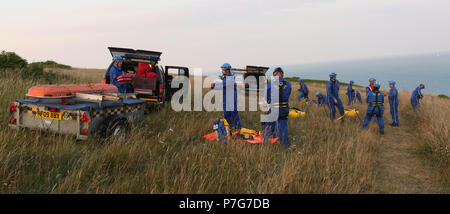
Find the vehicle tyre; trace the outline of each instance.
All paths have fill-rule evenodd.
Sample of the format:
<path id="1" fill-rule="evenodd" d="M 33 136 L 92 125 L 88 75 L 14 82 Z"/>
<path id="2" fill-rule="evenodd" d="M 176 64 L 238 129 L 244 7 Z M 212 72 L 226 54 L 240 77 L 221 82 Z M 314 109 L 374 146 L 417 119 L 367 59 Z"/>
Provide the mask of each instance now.
<path id="1" fill-rule="evenodd" d="M 126 118 L 120 117 L 114 117 L 109 120 L 107 124 L 106 135 L 106 139 L 111 140 L 115 142 L 124 142 L 128 136 L 130 130 L 130 126 Z"/>

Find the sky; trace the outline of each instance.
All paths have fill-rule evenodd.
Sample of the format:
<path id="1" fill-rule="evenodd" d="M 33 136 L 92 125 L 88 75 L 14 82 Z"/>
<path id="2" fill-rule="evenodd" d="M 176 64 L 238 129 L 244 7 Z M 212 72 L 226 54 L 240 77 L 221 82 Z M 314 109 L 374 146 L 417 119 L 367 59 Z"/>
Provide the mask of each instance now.
<path id="1" fill-rule="evenodd" d="M 279 0 L 231 0 L 223 1 L 189 0 L 133 0 L 129 1 L 103 0 L 79 0 L 75 1 L 61 0 L 0 0 L 1 6 L 0 50 L 13 51 L 30 61 L 51 60 L 81 68 L 106 68 L 112 59 L 107 47 L 112 46 L 159 51 L 163 52 L 161 64 L 187 66 L 191 68 L 202 68 L 205 73 L 219 72 L 219 66 L 228 61 L 234 67 L 243 67 L 248 64 L 266 66 L 299 64 L 379 57 L 450 51 L 450 1 L 446 0 Z"/>

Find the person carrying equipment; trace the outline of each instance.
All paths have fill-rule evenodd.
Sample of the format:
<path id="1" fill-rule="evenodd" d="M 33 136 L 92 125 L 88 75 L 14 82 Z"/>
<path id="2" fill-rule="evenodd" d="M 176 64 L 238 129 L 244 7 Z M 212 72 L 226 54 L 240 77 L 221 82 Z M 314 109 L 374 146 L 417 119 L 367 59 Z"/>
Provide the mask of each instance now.
<path id="1" fill-rule="evenodd" d="M 322 94 L 321 92 L 317 92 L 316 94 L 317 100 L 318 98 L 317 103 L 319 105 L 327 105 L 327 96 Z"/>
<path id="2" fill-rule="evenodd" d="M 308 97 L 309 91 L 306 85 L 303 81 L 302 78 L 298 78 L 298 82 L 300 86 L 301 87 L 297 90 L 301 93 L 300 94 L 298 97 L 298 101 L 301 101 L 304 97 L 307 100 L 310 98 Z"/>
<path id="3" fill-rule="evenodd" d="M 337 74 L 333 72 L 329 75 L 330 79 L 330 80 L 327 85 L 327 89 L 328 105 L 330 108 L 330 117 L 333 121 L 335 119 L 336 107 L 337 105 L 340 115 L 343 116 L 344 114 L 344 108 L 341 100 L 339 96 L 339 87 L 340 87 L 337 79 L 336 78 Z"/>
<path id="4" fill-rule="evenodd" d="M 288 118 L 290 110 L 289 107 L 289 100 L 292 88 L 290 82 L 283 80 L 284 72 L 281 68 L 277 67 L 273 72 L 274 80 L 268 83 L 266 88 L 264 97 L 265 97 L 267 102 L 270 106 L 270 109 L 267 114 L 262 118 L 265 118 L 263 122 L 264 126 L 264 142 L 270 142 L 274 138 L 278 137 L 280 144 L 286 147 L 290 146 L 289 140 L 288 125 Z"/>
<path id="5" fill-rule="evenodd" d="M 237 109 L 238 105 L 237 100 L 237 87 L 235 77 L 231 72 L 231 65 L 228 63 L 224 63 L 221 67 L 224 78 L 223 78 L 221 83 L 213 83 L 212 86 L 213 89 L 222 89 L 223 93 L 223 104 L 224 116 L 227 121 L 232 128 L 239 130 L 242 128 L 240 117 Z"/>
<path id="6" fill-rule="evenodd" d="M 382 92 L 380 92 L 380 85 L 378 82 L 373 85 L 373 90 L 368 92 L 367 98 L 368 106 L 366 115 L 363 123 L 362 128 L 366 128 L 373 117 L 376 116 L 378 122 L 380 133 L 380 134 L 384 134 L 384 122 L 383 118 L 384 110 L 384 96 Z"/>
<path id="7" fill-rule="evenodd" d="M 398 112 L 399 101 L 398 96 L 398 91 L 395 86 L 396 82 L 394 81 L 389 81 L 389 87 L 391 88 L 388 96 L 389 100 L 390 108 L 390 112 L 392 117 L 392 121 L 394 121 L 389 125 L 396 127 L 400 126 L 399 125 Z"/>
<path id="8" fill-rule="evenodd" d="M 111 84 L 115 85 L 118 89 L 119 93 L 128 93 L 126 92 L 132 91 L 132 86 L 128 83 L 122 83 L 118 81 L 118 78 L 124 74 L 121 67 L 123 62 L 123 58 L 122 57 L 117 55 L 113 57 L 113 65 L 108 72 L 110 76 Z"/>
<path id="9" fill-rule="evenodd" d="M 355 95 L 356 95 L 355 90 L 352 88 L 354 81 L 352 80 L 351 79 L 348 85 L 346 95 L 347 93 L 348 99 L 348 105 L 352 105 L 354 103 Z"/>
<path id="10" fill-rule="evenodd" d="M 411 102 L 413 109 L 413 110 L 417 110 L 419 107 L 419 100 L 422 99 L 423 99 L 423 95 L 421 91 L 422 89 L 426 89 L 425 88 L 424 84 L 420 84 L 413 92 L 411 98 Z"/>

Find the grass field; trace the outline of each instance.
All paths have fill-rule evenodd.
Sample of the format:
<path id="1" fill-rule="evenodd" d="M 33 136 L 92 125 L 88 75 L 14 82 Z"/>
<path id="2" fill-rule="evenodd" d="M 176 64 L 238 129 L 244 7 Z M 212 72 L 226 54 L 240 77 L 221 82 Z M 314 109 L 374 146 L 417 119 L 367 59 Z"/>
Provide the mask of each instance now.
<path id="1" fill-rule="evenodd" d="M 307 113 L 306 119 L 289 119 L 289 130 L 292 149 L 285 149 L 278 145 L 254 145 L 239 143 L 218 144 L 206 141 L 201 136 L 212 131 L 212 122 L 222 116 L 222 112 L 174 112 L 168 107 L 147 116 L 144 122 L 133 125 L 131 137 L 123 143 L 99 143 L 93 139 L 86 141 L 76 141 L 73 137 L 27 130 L 11 130 L 7 127 L 9 103 L 23 97 L 29 87 L 45 82 L 24 80 L 10 72 L 0 79 L 0 147 L 0 193 L 351 193 L 444 192 L 449 193 L 450 174 L 449 139 L 450 100 L 427 94 L 420 113 L 412 113 L 409 102 L 410 92 L 400 91 L 401 109 L 400 122 L 403 128 L 399 130 L 412 139 L 407 141 L 395 135 L 396 130 L 387 126 L 386 136 L 379 136 L 375 122 L 366 130 L 361 130 L 359 119 L 349 119 L 342 123 L 328 120 L 328 108 L 320 108 L 296 101 L 298 84 L 293 84 L 294 88 L 290 101 L 291 105 L 304 109 Z M 393 144 L 402 141 L 411 149 L 412 157 L 428 170 L 419 173 L 417 183 L 421 183 L 421 177 L 432 177 L 431 188 L 422 188 L 403 182 L 394 185 L 390 175 L 396 172 L 388 167 L 384 168 L 379 166 L 402 163 L 395 157 L 383 158 L 385 145 Z M 57 83 L 101 82 L 104 70 L 71 69 L 58 71 Z M 244 127 L 259 130 L 263 129 L 259 121 L 259 112 L 240 112 Z M 307 85 L 313 95 L 317 91 L 325 92 L 325 85 L 312 82 Z M 391 122 L 388 107 L 384 116 L 387 124 Z M 365 112 L 365 105 L 357 105 L 362 117 Z M 416 176 L 411 170 L 400 176 Z M 345 103 L 344 88 L 341 87 L 341 97 Z M 405 164 L 412 163 L 406 158 Z"/>

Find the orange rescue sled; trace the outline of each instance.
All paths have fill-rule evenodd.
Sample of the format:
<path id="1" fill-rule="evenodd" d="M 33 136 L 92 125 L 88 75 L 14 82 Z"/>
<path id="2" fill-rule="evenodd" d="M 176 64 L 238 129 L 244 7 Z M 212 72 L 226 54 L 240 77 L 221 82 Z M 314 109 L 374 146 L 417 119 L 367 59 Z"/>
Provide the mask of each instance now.
<path id="1" fill-rule="evenodd" d="M 78 93 L 103 93 L 101 92 L 111 93 L 118 92 L 117 87 L 111 84 L 105 84 L 99 83 L 101 84 L 78 84 L 56 85 L 39 85 L 33 87 L 28 90 L 27 97 L 38 98 L 45 98 L 49 99 L 60 98 L 69 98 L 73 97 Z"/>
<path id="2" fill-rule="evenodd" d="M 252 144 L 257 144 L 264 143 L 264 139 L 262 135 L 261 134 L 257 134 L 259 135 L 254 136 L 252 140 L 238 139 L 238 141 L 243 142 L 249 143 Z M 207 134 L 202 137 L 206 139 L 215 142 L 219 142 L 217 139 L 215 132 L 214 132 Z M 274 138 L 271 143 L 274 143 L 278 141 L 278 138 Z M 232 133 L 233 137 L 234 136 L 238 134 L 237 130 L 236 132 Z"/>

